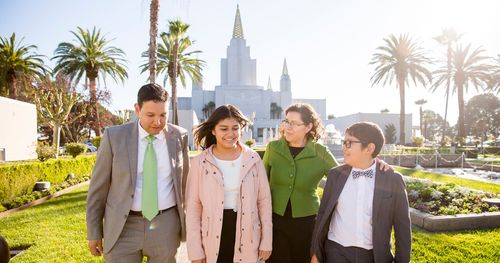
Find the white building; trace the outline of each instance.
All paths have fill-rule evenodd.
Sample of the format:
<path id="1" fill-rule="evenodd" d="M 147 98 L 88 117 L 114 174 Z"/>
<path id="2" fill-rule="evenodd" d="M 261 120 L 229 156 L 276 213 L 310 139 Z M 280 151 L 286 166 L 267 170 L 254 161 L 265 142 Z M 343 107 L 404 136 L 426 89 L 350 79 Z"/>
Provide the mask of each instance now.
<path id="1" fill-rule="evenodd" d="M 399 137 L 400 133 L 399 120 L 400 122 L 400 114 L 386 113 L 356 113 L 354 114 L 348 115 L 324 121 L 325 125 L 329 124 L 333 124 L 337 130 L 344 134 L 346 129 L 353 124 L 359 122 L 366 121 L 376 123 L 384 132 L 386 125 L 393 124 L 396 129 L 396 142 L 400 141 Z M 405 114 L 405 143 L 411 143 L 412 129 L 412 114 Z"/>
<path id="2" fill-rule="evenodd" d="M 201 121 L 208 117 L 211 111 L 217 107 L 226 104 L 232 104 L 238 107 L 245 115 L 253 120 L 253 138 L 258 142 L 263 142 L 267 140 L 265 134 L 276 134 L 276 129 L 280 124 L 285 109 L 292 103 L 306 102 L 312 105 L 320 115 L 322 119 L 326 119 L 326 99 L 296 99 L 292 98 L 291 80 L 288 70 L 286 59 L 284 60 L 279 91 L 272 91 L 270 83 L 265 87 L 257 85 L 257 60 L 250 57 L 250 49 L 247 45 L 244 37 L 239 8 L 237 8 L 234 22 L 233 35 L 227 48 L 227 57 L 221 59 L 220 85 L 215 86 L 215 90 L 204 90 L 201 83 L 193 83 L 192 92 L 192 97 L 178 97 L 178 110 L 193 110 Z M 180 125 L 190 130 L 196 124 L 192 123 Z"/>
<path id="3" fill-rule="evenodd" d="M 0 122 L 2 123 L 2 127 L 0 130 L 0 161 L 14 161 L 36 159 L 37 157 L 36 151 L 37 143 L 37 117 L 36 106 L 32 104 L 3 97 L 0 97 Z"/>

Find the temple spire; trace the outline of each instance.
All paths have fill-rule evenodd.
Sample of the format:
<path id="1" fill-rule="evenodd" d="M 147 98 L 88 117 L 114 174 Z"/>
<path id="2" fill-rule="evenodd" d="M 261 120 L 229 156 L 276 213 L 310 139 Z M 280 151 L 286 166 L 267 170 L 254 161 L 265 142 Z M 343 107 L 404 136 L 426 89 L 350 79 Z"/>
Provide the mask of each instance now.
<path id="1" fill-rule="evenodd" d="M 233 38 L 242 39 L 244 38 L 243 31 L 240 14 L 239 8 L 239 4 L 238 3 L 237 7 L 234 24 L 233 33 Z"/>
<path id="2" fill-rule="evenodd" d="M 284 61 L 282 75 L 288 75 L 288 72 L 286 59 L 285 57 Z"/>
<path id="3" fill-rule="evenodd" d="M 268 79 L 267 90 L 272 90 L 271 84 L 271 80 L 269 75 Z"/>

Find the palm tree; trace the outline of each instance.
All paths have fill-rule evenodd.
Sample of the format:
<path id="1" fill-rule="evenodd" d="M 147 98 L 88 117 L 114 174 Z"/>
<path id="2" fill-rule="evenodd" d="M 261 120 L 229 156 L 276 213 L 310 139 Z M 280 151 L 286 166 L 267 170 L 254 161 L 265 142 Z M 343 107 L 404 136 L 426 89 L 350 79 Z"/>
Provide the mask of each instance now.
<path id="1" fill-rule="evenodd" d="M 90 102 L 91 108 L 90 113 L 95 121 L 93 129 L 95 130 L 97 136 L 101 136 L 101 129 L 99 121 L 96 80 L 100 78 L 105 81 L 108 74 L 115 81 L 121 80 L 123 82 L 128 77 L 125 64 L 125 53 L 120 49 L 113 46 L 109 46 L 109 41 L 94 27 L 91 32 L 78 26 L 77 32 L 71 31 L 75 38 L 75 44 L 67 42 L 60 43 L 55 51 L 55 55 L 52 59 L 56 61 L 55 73 L 62 73 L 68 76 L 70 80 L 79 83 L 83 75 L 85 75 L 85 87 L 90 89 Z"/>
<path id="2" fill-rule="evenodd" d="M 421 83 L 424 85 L 432 80 L 431 73 L 426 67 L 432 61 L 426 56 L 426 52 L 407 34 L 398 36 L 392 35 L 384 39 L 385 45 L 377 48 L 379 52 L 374 54 L 370 64 L 376 64 L 375 72 L 371 78 L 372 86 L 377 84 L 383 79 L 383 85 L 390 84 L 396 78 L 400 94 L 400 126 L 399 143 L 405 145 L 405 88 L 409 83 L 410 77 L 414 84 Z"/>
<path id="3" fill-rule="evenodd" d="M 149 54 L 148 52 L 149 58 L 149 64 L 150 78 L 149 76 L 150 83 L 154 84 L 156 78 L 157 48 L 157 44 L 158 20 L 159 4 L 159 0 L 151 0 L 150 9 L 150 35 Z"/>
<path id="4" fill-rule="evenodd" d="M 447 46 L 447 63 L 448 75 L 450 75 L 451 69 L 452 44 L 456 43 L 462 36 L 462 35 L 452 28 L 446 28 L 442 30 L 442 35 L 433 38 L 442 45 Z M 443 144 L 445 137 L 446 129 L 447 121 L 446 123 L 447 117 L 448 105 L 450 85 L 451 81 L 449 77 L 446 82 L 445 108 L 445 110 L 442 128 L 442 132 L 441 143 Z"/>
<path id="5" fill-rule="evenodd" d="M 464 91 L 467 92 L 469 85 L 474 86 L 477 91 L 479 87 L 488 82 L 489 78 L 489 74 L 492 66 L 485 63 L 489 58 L 481 54 L 485 51 L 482 48 L 478 47 L 471 52 L 471 46 L 470 44 L 464 48 L 461 44 L 452 50 L 451 71 L 447 67 L 443 67 L 435 71 L 435 87 L 438 86 L 449 78 L 453 79 L 454 85 L 453 92 L 457 91 L 458 97 L 459 112 L 458 127 L 458 138 L 465 138 L 466 132 L 465 133 L 464 110 Z"/>
<path id="6" fill-rule="evenodd" d="M 168 22 L 170 23 L 170 28 L 168 33 L 161 33 L 161 42 L 158 48 L 157 75 L 165 73 L 163 84 L 165 87 L 167 80 L 169 80 L 172 88 L 172 104 L 173 118 L 172 123 L 178 125 L 177 100 L 177 77 L 179 77 L 182 85 L 184 88 L 186 85 L 186 74 L 194 81 L 202 81 L 202 75 L 201 71 L 205 64 L 205 61 L 192 57 L 195 55 L 201 53 L 201 51 L 186 51 L 195 42 L 190 40 L 190 38 L 178 32 L 182 31 L 185 32 L 187 28 L 183 29 L 177 29 L 180 27 L 189 26 L 177 20 Z M 142 70 L 141 73 L 149 70 L 149 64 L 145 64 L 141 65 Z M 148 57 L 147 52 L 143 52 L 143 57 Z"/>
<path id="7" fill-rule="evenodd" d="M 498 54 L 496 59 L 494 59 L 494 65 L 490 77 L 488 85 L 488 90 L 492 92 L 497 94 L 500 93 L 500 54 Z"/>
<path id="8" fill-rule="evenodd" d="M 7 96 L 14 99 L 18 98 L 19 85 L 18 81 L 22 81 L 30 79 L 33 77 L 43 77 L 48 71 L 47 67 L 44 64 L 42 59 L 44 56 L 36 54 L 37 45 L 22 45 L 23 39 L 16 41 L 15 34 L 13 32 L 10 38 L 4 37 L 0 37 L 0 95 Z"/>
<path id="9" fill-rule="evenodd" d="M 419 105 L 419 117 L 420 129 L 421 133 L 423 131 L 422 128 L 422 105 L 426 104 L 428 102 L 424 99 L 421 99 L 414 102 L 416 103 L 414 104 Z"/>

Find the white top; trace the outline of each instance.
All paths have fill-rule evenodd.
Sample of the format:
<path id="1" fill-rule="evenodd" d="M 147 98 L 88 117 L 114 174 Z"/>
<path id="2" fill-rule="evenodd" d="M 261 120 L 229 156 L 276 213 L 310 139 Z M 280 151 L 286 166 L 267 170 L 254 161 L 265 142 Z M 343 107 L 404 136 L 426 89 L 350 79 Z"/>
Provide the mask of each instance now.
<path id="1" fill-rule="evenodd" d="M 373 200 L 376 170 L 376 163 L 374 162 L 368 169 L 364 170 L 353 168 L 338 199 L 337 205 L 332 217 L 329 228 L 328 239 L 336 242 L 345 247 L 353 246 L 363 248 L 368 250 L 373 249 L 372 230 L 372 224 Z M 366 176 L 352 176 L 357 171 L 365 172 L 371 170 L 372 177 Z"/>
<path id="2" fill-rule="evenodd" d="M 217 165 L 223 176 L 224 186 L 224 209 L 232 209 L 237 212 L 237 206 L 239 197 L 240 183 L 240 175 L 241 167 L 242 153 L 238 158 L 234 160 L 220 160 L 214 156 L 215 161 Z"/>
<path id="3" fill-rule="evenodd" d="M 153 136 L 157 137 L 153 142 L 153 146 L 157 157 L 158 201 L 158 209 L 163 210 L 176 205 L 173 181 L 171 163 L 167 160 L 170 160 L 168 150 L 165 133 L 165 131 L 163 131 L 158 134 Z M 137 175 L 133 201 L 131 210 L 136 211 L 142 211 L 142 199 L 143 165 L 145 151 L 148 143 L 146 138 L 149 134 L 142 128 L 138 121 L 138 150 L 137 171 Z"/>

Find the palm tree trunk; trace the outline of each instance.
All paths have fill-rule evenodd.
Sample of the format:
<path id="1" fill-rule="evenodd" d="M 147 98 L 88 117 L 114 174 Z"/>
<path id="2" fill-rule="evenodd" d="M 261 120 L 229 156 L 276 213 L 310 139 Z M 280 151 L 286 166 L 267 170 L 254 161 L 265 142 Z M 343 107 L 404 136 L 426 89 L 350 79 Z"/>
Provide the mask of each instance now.
<path id="1" fill-rule="evenodd" d="M 445 100 L 445 110 L 443 122 L 441 144 L 444 144 L 445 140 L 446 128 L 447 113 L 448 109 L 449 93 L 451 81 L 450 79 L 451 71 L 451 58 L 452 54 L 451 43 L 448 43 L 447 54 L 447 84 Z"/>
<path id="2" fill-rule="evenodd" d="M 173 124 L 178 125 L 179 125 L 178 115 L 177 104 L 177 95 L 176 82 L 178 67 L 178 50 L 179 44 L 177 39 L 174 45 L 173 56 L 173 77 L 171 78 L 172 90 L 172 102 L 173 120 Z"/>
<path id="3" fill-rule="evenodd" d="M 465 138 L 466 133 L 465 131 L 464 112 L 464 98 L 463 87 L 463 83 L 459 83 L 457 86 L 458 101 L 459 109 L 458 129 L 458 137 L 461 138 Z"/>
<path id="4" fill-rule="evenodd" d="M 422 133 L 422 127 L 423 129 L 422 122 L 422 115 L 423 115 L 422 111 L 422 107 L 421 105 L 419 109 L 419 113 L 420 117 L 419 115 L 420 130 Z M 423 137 L 425 137 L 424 135 Z"/>
<path id="5" fill-rule="evenodd" d="M 91 118 L 93 122 L 92 128 L 95 132 L 96 136 L 101 136 L 100 125 L 99 115 L 98 112 L 97 91 L 96 84 L 96 78 L 91 78 L 93 79 L 89 79 L 90 100 L 91 108 Z"/>
<path id="6" fill-rule="evenodd" d="M 155 83 L 157 67 L 156 68 L 157 60 L 157 36 L 158 26 L 157 28 L 158 22 L 159 0 L 151 0 L 150 9 L 150 34 L 149 55 L 149 59 L 150 79 L 150 83 L 153 84 Z"/>
<path id="7" fill-rule="evenodd" d="M 405 143 L 405 89 L 404 80 L 400 78 L 399 82 L 400 98 L 400 128 L 399 143 L 402 145 L 406 144 Z"/>
<path id="8" fill-rule="evenodd" d="M 18 95 L 18 91 L 17 84 L 18 82 L 14 72 L 14 74 L 13 75 L 9 75 L 10 77 L 10 81 L 7 82 L 10 83 L 9 88 L 9 98 L 16 99 L 17 99 Z"/>

